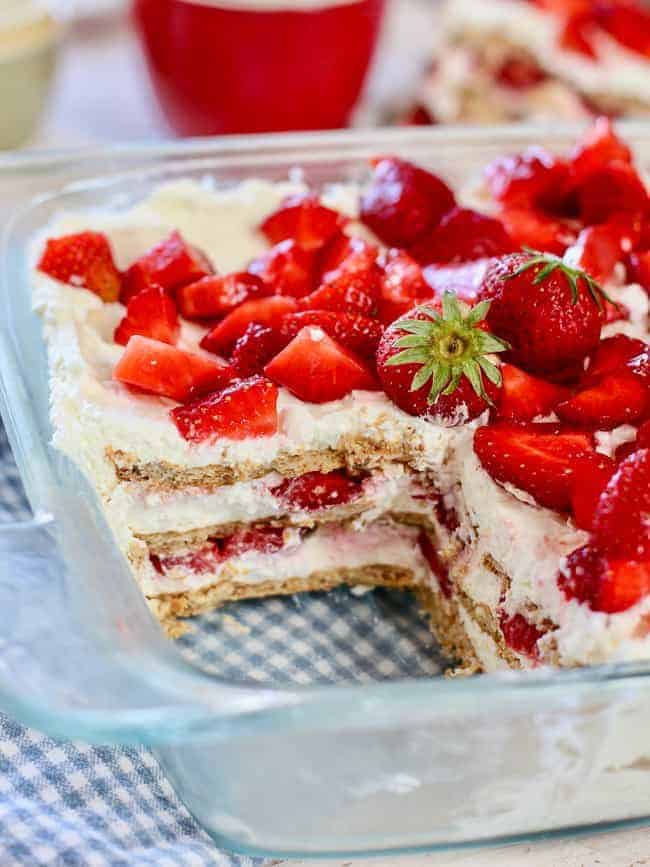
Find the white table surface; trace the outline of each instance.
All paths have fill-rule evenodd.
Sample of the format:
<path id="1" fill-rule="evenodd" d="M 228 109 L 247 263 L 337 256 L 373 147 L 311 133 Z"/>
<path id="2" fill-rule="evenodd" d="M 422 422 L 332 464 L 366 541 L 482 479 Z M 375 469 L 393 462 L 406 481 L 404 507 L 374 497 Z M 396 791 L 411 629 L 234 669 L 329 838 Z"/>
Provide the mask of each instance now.
<path id="1" fill-rule="evenodd" d="M 48 112 L 31 146 L 40 148 L 172 137 L 157 109 L 144 70 L 135 37 L 123 21 L 78 25 L 71 29 L 64 47 Z M 625 831 L 486 850 L 355 861 L 353 867 L 597 867 L 639 867 L 650 864 L 650 829 Z M 377 104 L 395 101 L 415 78 L 426 54 L 428 21 L 425 0 L 394 0 L 380 52 L 380 59 L 369 82 L 367 101 L 371 112 Z M 353 863 L 345 859 L 334 861 L 310 861 L 278 862 L 290 867 L 346 867 Z"/>

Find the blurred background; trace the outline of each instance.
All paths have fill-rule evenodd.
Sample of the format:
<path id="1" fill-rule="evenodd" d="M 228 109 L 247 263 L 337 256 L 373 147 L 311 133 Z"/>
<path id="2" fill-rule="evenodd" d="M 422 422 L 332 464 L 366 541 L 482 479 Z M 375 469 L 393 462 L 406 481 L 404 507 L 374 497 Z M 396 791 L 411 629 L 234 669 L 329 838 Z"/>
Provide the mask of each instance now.
<path id="1" fill-rule="evenodd" d="M 549 121 L 583 119 L 595 114 L 650 116 L 650 11 L 642 0 L 177 0 L 0 0 L 0 148 L 41 148 L 182 136 L 328 128 L 402 123 L 497 122 L 527 119 Z"/>

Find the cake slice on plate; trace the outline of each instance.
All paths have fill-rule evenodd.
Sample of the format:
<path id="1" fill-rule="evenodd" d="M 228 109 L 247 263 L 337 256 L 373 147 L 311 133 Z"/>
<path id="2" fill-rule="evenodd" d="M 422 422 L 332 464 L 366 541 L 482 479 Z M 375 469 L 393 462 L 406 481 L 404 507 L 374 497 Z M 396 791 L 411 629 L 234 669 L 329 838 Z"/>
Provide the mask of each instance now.
<path id="1" fill-rule="evenodd" d="M 394 156 L 376 160 L 364 185 L 334 184 L 316 193 L 299 184 L 251 180 L 227 189 L 186 181 L 162 186 L 130 210 L 61 215 L 34 240 L 34 304 L 42 316 L 49 355 L 54 444 L 81 466 L 97 489 L 112 531 L 153 611 L 172 636 L 183 628 L 183 619 L 236 599 L 332 588 L 340 583 L 414 589 L 444 649 L 469 670 L 585 664 L 650 656 L 650 365 L 647 346 L 650 231 L 648 195 L 629 150 L 606 121 L 599 121 L 566 158 L 537 149 L 496 160 L 471 190 L 454 192 L 440 177 Z"/>

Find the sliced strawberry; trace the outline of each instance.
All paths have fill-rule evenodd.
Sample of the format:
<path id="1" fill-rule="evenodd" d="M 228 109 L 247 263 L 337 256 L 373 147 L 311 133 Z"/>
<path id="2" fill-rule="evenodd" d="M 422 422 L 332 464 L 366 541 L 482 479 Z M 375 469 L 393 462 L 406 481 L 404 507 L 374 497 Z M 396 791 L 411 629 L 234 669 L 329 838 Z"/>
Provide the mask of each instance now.
<path id="1" fill-rule="evenodd" d="M 598 452 L 577 457 L 573 465 L 571 484 L 571 503 L 573 515 L 577 526 L 586 530 L 592 530 L 595 511 L 600 497 L 616 469 L 616 465 L 612 459 Z"/>
<path id="2" fill-rule="evenodd" d="M 574 599 L 589 604 L 594 610 L 598 610 L 595 604 L 598 598 L 602 578 L 606 565 L 601 553 L 592 544 L 587 544 L 571 552 L 562 566 L 557 577 L 557 584 L 568 600 Z"/>
<path id="3" fill-rule="evenodd" d="M 533 59 L 523 56 L 514 56 L 506 58 L 495 73 L 495 79 L 501 85 L 518 90 L 524 90 L 542 82 L 548 78 L 547 74 Z"/>
<path id="4" fill-rule="evenodd" d="M 619 366 L 556 407 L 556 413 L 563 420 L 570 423 L 595 430 L 610 430 L 623 424 L 633 424 L 645 420 L 650 414 L 650 364 L 648 360 L 648 350 Z"/>
<path id="5" fill-rule="evenodd" d="M 172 292 L 182 286 L 196 281 L 212 273 L 213 269 L 207 257 L 200 251 L 186 242 L 178 231 L 173 231 L 170 235 L 150 250 L 131 265 L 124 275 L 121 299 L 125 304 L 134 295 L 151 285 L 152 283 L 160 286 L 167 291 Z"/>
<path id="6" fill-rule="evenodd" d="M 204 574 L 216 572 L 223 562 L 219 542 L 208 542 L 199 548 L 188 553 L 178 554 L 159 555 L 151 554 L 150 559 L 153 566 L 159 574 L 164 575 L 173 570 L 180 570 L 185 573 Z"/>
<path id="7" fill-rule="evenodd" d="M 454 265 L 429 265 L 423 271 L 424 277 L 437 296 L 442 297 L 445 291 L 451 291 L 461 300 L 472 304 L 478 299 L 479 291 L 488 268 L 494 260 L 489 258 L 483 258 L 476 261 Z"/>
<path id="8" fill-rule="evenodd" d="M 241 556 L 251 551 L 267 554 L 280 550 L 284 545 L 284 532 L 282 527 L 262 526 L 249 529 L 240 529 L 233 534 L 220 540 L 220 552 L 223 560 Z"/>
<path id="9" fill-rule="evenodd" d="M 451 190 L 440 178 L 406 161 L 393 157 L 387 157 L 376 161 L 371 183 L 360 199 L 361 220 L 388 246 L 403 247 L 409 246 L 435 227 L 440 221 L 444 214 L 454 207 L 455 199 Z"/>
<path id="10" fill-rule="evenodd" d="M 330 282 L 338 276 L 342 271 L 363 272 L 376 269 L 379 249 L 376 245 L 358 237 L 351 237 L 342 234 L 337 236 L 322 250 L 319 259 L 320 282 Z"/>
<path id="11" fill-rule="evenodd" d="M 570 160 L 570 171 L 574 183 L 580 184 L 593 172 L 602 168 L 612 162 L 621 162 L 632 163 L 632 154 L 629 148 L 614 132 L 610 119 L 600 116 L 575 147 Z"/>
<path id="12" fill-rule="evenodd" d="M 618 334 L 600 341 L 594 354 L 590 357 L 588 365 L 581 379 L 581 386 L 586 386 L 595 384 L 607 374 L 611 373 L 644 351 L 646 346 L 643 341 L 629 337 L 623 334 Z"/>
<path id="13" fill-rule="evenodd" d="M 518 249 L 501 221 L 469 209 L 454 208 L 441 220 L 439 225 L 410 248 L 411 255 L 422 265 L 460 263 L 500 255 Z"/>
<path id="14" fill-rule="evenodd" d="M 277 432 L 278 426 L 277 401 L 278 388 L 262 376 L 254 376 L 250 378 L 234 382 L 221 391 L 212 394 L 181 407 L 174 408 L 170 414 L 181 436 L 189 442 L 198 443 L 219 438 L 239 440 L 255 437 L 271 436 Z"/>
<path id="15" fill-rule="evenodd" d="M 576 264 L 596 280 L 602 283 L 606 282 L 612 277 L 615 267 L 624 258 L 623 247 L 624 240 L 621 236 L 620 226 L 608 223 L 589 227 L 581 231 L 576 243 L 579 253 Z"/>
<path id="16" fill-rule="evenodd" d="M 523 425 L 496 423 L 479 428 L 474 436 L 474 449 L 482 465 L 495 481 L 505 484 L 510 484 L 528 493 L 542 506 L 559 511 L 569 511 L 571 504 L 571 486 L 570 482 L 573 464 L 578 457 L 593 452 L 593 445 L 588 434 L 564 431 L 557 425 L 543 423 Z"/>
<path id="17" fill-rule="evenodd" d="M 552 412 L 557 404 L 569 397 L 570 393 L 568 389 L 533 376 L 510 364 L 503 364 L 501 368 L 502 386 L 499 399 L 498 412 L 501 417 L 520 422 L 532 421 L 536 416 L 545 416 Z"/>
<path id="18" fill-rule="evenodd" d="M 231 366 L 202 354 L 188 352 L 147 337 L 135 335 L 129 341 L 113 372 L 113 378 L 127 385 L 148 393 L 164 396 L 180 402 L 186 401 L 224 386 L 233 378 L 233 372 Z"/>
<path id="19" fill-rule="evenodd" d="M 329 473 L 311 472 L 298 477 L 285 479 L 281 484 L 270 489 L 272 494 L 283 501 L 290 510 L 304 510 L 311 511 L 340 506 L 358 497 L 362 491 L 362 484 L 360 480 L 350 478 L 341 470 L 335 470 Z"/>
<path id="20" fill-rule="evenodd" d="M 503 636 L 505 644 L 515 652 L 537 660 L 539 654 L 537 643 L 544 634 L 537 626 L 529 621 L 523 614 L 519 613 L 509 616 L 503 611 L 499 611 L 499 623 Z"/>
<path id="21" fill-rule="evenodd" d="M 567 221 L 547 215 L 541 211 L 530 208 L 524 208 L 504 207 L 498 215 L 515 246 L 510 248 L 529 247 L 536 250 L 540 250 L 562 256 L 567 247 L 575 243 L 576 233 L 572 227 Z"/>
<path id="22" fill-rule="evenodd" d="M 274 329 L 278 328 L 283 316 L 296 310 L 296 300 L 289 297 L 274 296 L 266 298 L 255 299 L 245 302 L 231 312 L 206 335 L 201 342 L 201 347 L 206 350 L 222 356 L 229 356 L 236 342 L 244 333 L 249 323 L 254 322 Z"/>
<path id="23" fill-rule="evenodd" d="M 572 552 L 567 559 L 566 563 L 558 576 L 558 585 L 568 599 L 574 599 L 587 603 L 592 610 L 615 614 L 629 609 L 650 593 L 650 561 L 637 561 L 630 559 L 608 559 L 590 543 Z"/>
<path id="24" fill-rule="evenodd" d="M 399 318 L 419 303 L 433 297 L 433 291 L 424 278 L 422 270 L 417 262 L 403 250 L 391 249 L 386 253 L 383 271 L 380 283 L 379 316 L 380 321 L 387 325 Z"/>
<path id="25" fill-rule="evenodd" d="M 337 269 L 333 278 L 305 297 L 299 299 L 298 306 L 300 310 L 329 310 L 337 312 L 356 312 L 366 316 L 371 316 L 376 313 L 378 305 L 380 272 L 376 266 L 366 271 L 346 270 L 342 268 Z"/>
<path id="26" fill-rule="evenodd" d="M 618 446 L 615 452 L 615 458 L 619 463 L 641 448 L 650 449 L 650 420 L 649 420 L 640 425 L 634 440 L 625 442 Z"/>
<path id="27" fill-rule="evenodd" d="M 453 590 L 448 568 L 443 562 L 428 533 L 423 530 L 419 533 L 418 542 L 419 546 L 433 574 L 437 579 L 442 594 L 447 598 L 451 598 Z"/>
<path id="28" fill-rule="evenodd" d="M 86 288 L 96 294 L 105 302 L 117 301 L 120 295 L 122 278 L 114 262 L 111 248 L 107 237 L 101 233 L 88 231 L 48 240 L 38 265 L 39 270 L 60 281 L 78 287 Z"/>
<path id="29" fill-rule="evenodd" d="M 180 325 L 175 303 L 162 288 L 153 286 L 132 297 L 128 303 L 126 315 L 117 326 L 114 333 L 114 341 L 125 346 L 133 335 L 140 335 L 169 344 L 175 344 L 180 334 Z"/>
<path id="30" fill-rule="evenodd" d="M 606 166 L 591 173 L 580 184 L 577 191 L 581 218 L 587 224 L 601 223 L 621 213 L 646 213 L 649 205 L 646 188 L 633 166 L 626 162 L 611 162 Z"/>
<path id="31" fill-rule="evenodd" d="M 598 502 L 593 521 L 593 538 L 596 545 L 609 556 L 617 558 L 626 558 L 641 560 L 650 559 L 650 449 L 646 448 L 636 451 L 620 463 L 617 470 L 608 483 Z"/>
<path id="32" fill-rule="evenodd" d="M 244 333 L 236 342 L 232 352 L 230 360 L 233 367 L 239 376 L 246 377 L 262 372 L 266 363 L 272 359 L 277 353 L 287 345 L 289 338 L 284 336 L 279 331 L 256 322 L 250 322 Z"/>
<path id="33" fill-rule="evenodd" d="M 265 368 L 266 375 L 279 384 L 284 386 L 302 400 L 317 403 L 323 403 L 342 398 L 354 390 L 371 390 L 376 388 L 376 381 L 362 360 L 328 336 L 322 329 L 308 326 L 302 329 L 298 334 Z"/>
<path id="34" fill-rule="evenodd" d="M 315 250 L 302 248 L 295 240 L 285 240 L 277 244 L 271 249 L 256 259 L 248 266 L 248 270 L 259 277 L 274 294 L 296 297 L 301 297 L 309 293 L 315 288 L 316 282 L 317 255 Z"/>
<path id="35" fill-rule="evenodd" d="M 561 21 L 559 39 L 560 48 L 581 54 L 593 60 L 597 60 L 597 54 L 593 43 L 594 29 L 593 22 L 590 15 L 568 15 Z"/>
<path id="36" fill-rule="evenodd" d="M 182 315 L 188 319 L 215 319 L 226 315 L 241 304 L 249 300 L 270 295 L 271 291 L 258 276 L 245 272 L 237 272 L 226 275 L 210 275 L 180 288 L 176 293 L 176 301 Z"/>
<path id="37" fill-rule="evenodd" d="M 316 196 L 309 194 L 297 194 L 287 197 L 277 209 L 262 222 L 260 229 L 270 242 L 275 245 L 288 239 L 293 240 L 305 250 L 315 250 L 321 247 L 342 229 L 348 221 L 343 215 L 321 204 Z"/>
<path id="38" fill-rule="evenodd" d="M 566 162 L 557 158 L 541 147 L 532 147 L 523 153 L 499 158 L 490 164 L 485 171 L 486 182 L 491 195 L 499 201 L 513 207 L 539 207 L 552 209 L 560 204 L 568 179 L 568 166 Z"/>
<path id="39" fill-rule="evenodd" d="M 650 11 L 641 4 L 630 2 L 595 3 L 595 13 L 598 24 L 605 30 L 617 41 L 626 48 L 650 59 Z"/>
<path id="40" fill-rule="evenodd" d="M 629 278 L 633 281 L 639 284 L 650 294 L 650 249 L 644 251 L 634 252 L 630 253 L 628 266 L 629 274 Z"/>
<path id="41" fill-rule="evenodd" d="M 374 359 L 375 353 L 383 332 L 383 325 L 376 320 L 365 317 L 358 314 L 319 310 L 291 313 L 283 318 L 280 328 L 281 334 L 288 340 L 293 339 L 304 326 L 317 326 L 343 346 L 361 356 Z"/>

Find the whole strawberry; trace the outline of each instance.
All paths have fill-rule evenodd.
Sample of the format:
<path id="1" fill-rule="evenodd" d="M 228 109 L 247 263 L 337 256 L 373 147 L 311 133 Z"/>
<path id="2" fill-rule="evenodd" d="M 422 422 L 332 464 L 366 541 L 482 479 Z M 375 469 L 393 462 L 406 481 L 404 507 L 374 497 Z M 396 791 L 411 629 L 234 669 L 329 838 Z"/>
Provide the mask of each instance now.
<path id="1" fill-rule="evenodd" d="M 506 351 L 508 344 L 486 331 L 481 325 L 490 307 L 489 301 L 483 301 L 471 309 L 459 301 L 453 293 L 447 291 L 442 298 L 442 312 L 428 305 L 417 307 L 388 327 L 381 339 L 377 353 L 377 369 L 384 390 L 390 399 L 409 414 L 428 418 L 450 426 L 466 422 L 480 415 L 493 401 L 501 384 L 501 375 L 498 368 L 487 358 L 487 354 Z"/>
<path id="2" fill-rule="evenodd" d="M 570 267 L 554 255 L 528 250 L 524 253 L 508 255 L 494 261 L 487 270 L 479 296 L 492 301 L 486 321 L 492 330 L 512 346 L 504 358 L 531 373 L 551 375 L 578 364 L 597 347 L 603 322 L 603 292 L 591 277 L 579 270 Z"/>

